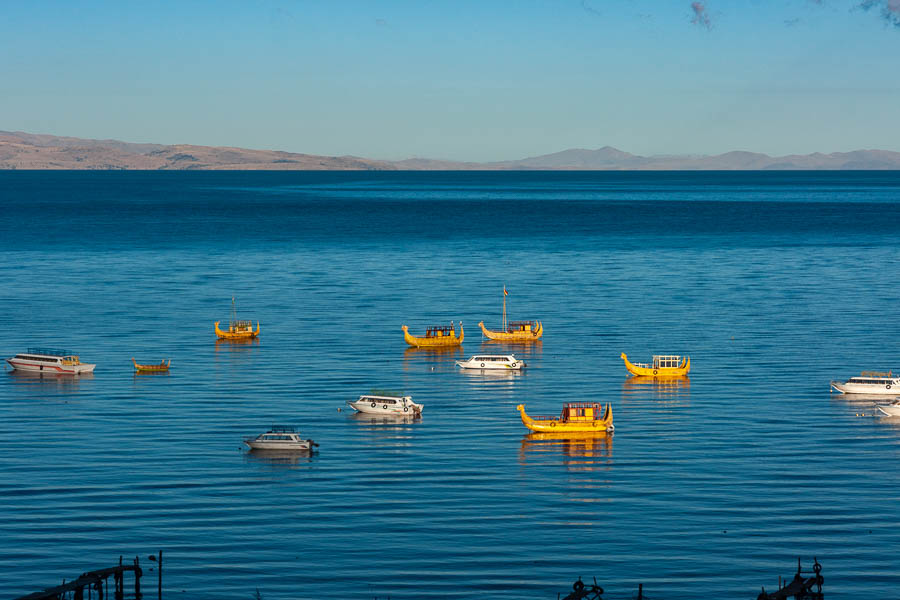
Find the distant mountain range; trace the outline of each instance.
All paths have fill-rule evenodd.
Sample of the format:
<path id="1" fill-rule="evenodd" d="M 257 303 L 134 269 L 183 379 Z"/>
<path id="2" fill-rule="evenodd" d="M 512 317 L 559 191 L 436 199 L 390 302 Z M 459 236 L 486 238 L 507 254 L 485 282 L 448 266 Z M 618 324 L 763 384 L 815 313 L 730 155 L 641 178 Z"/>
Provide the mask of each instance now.
<path id="1" fill-rule="evenodd" d="M 398 161 L 377 160 L 350 156 L 333 157 L 265 150 L 187 145 L 136 144 L 112 140 L 96 140 L 0 131 L 0 169 L 157 170 L 900 170 L 900 152 L 880 150 L 859 150 L 843 153 L 796 155 L 774 157 L 758 153 L 735 151 L 713 156 L 638 156 L 607 146 L 596 150 L 572 149 L 545 155 L 516 160 L 479 163 L 416 158 Z"/>

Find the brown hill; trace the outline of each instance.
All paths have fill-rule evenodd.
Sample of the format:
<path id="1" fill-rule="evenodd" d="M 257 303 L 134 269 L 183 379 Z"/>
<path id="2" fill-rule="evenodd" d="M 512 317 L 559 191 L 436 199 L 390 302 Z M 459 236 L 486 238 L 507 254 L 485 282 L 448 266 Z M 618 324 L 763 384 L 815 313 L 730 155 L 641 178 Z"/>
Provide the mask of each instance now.
<path id="1" fill-rule="evenodd" d="M 134 144 L 112 140 L 91 140 L 14 132 L 0 132 L 0 169 L 109 169 L 244 170 L 348 170 L 395 169 L 391 163 L 348 156 L 330 157 L 265 150 L 251 150 L 239 148 L 183 145 Z"/>
<path id="2" fill-rule="evenodd" d="M 900 170 L 900 153 L 881 150 L 862 150 L 827 154 L 791 155 L 778 157 L 743 151 L 734 151 L 714 156 L 638 156 L 608 146 L 598 149 L 572 149 L 545 155 L 516 160 L 480 163 L 416 158 L 399 161 L 382 161 L 349 156 L 322 156 L 266 150 L 188 145 L 137 144 L 111 140 L 93 140 L 16 132 L 0 132 L 0 169 L 73 169 L 224 170 L 565 170 L 886 170 Z"/>

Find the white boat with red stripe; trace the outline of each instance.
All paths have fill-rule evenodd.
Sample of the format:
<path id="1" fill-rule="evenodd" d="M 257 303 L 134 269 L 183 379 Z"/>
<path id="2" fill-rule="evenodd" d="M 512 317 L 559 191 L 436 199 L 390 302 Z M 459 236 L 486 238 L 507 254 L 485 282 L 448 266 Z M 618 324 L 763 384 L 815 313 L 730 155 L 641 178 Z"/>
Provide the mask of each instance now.
<path id="1" fill-rule="evenodd" d="M 78 375 L 92 373 L 96 365 L 83 363 L 78 356 L 69 351 L 48 349 L 30 348 L 27 352 L 18 354 L 11 358 L 7 359 L 7 363 L 11 365 L 14 370 L 32 373 L 67 375 Z"/>

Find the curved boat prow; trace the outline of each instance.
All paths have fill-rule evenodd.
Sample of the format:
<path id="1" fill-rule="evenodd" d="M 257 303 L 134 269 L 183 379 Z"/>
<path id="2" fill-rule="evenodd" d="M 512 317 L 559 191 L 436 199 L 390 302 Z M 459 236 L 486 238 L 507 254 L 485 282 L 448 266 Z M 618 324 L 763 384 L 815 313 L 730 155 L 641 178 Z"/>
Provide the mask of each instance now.
<path id="1" fill-rule="evenodd" d="M 461 320 L 459 323 L 460 329 L 459 344 L 462 344 L 464 339 L 464 335 L 463 324 Z"/>

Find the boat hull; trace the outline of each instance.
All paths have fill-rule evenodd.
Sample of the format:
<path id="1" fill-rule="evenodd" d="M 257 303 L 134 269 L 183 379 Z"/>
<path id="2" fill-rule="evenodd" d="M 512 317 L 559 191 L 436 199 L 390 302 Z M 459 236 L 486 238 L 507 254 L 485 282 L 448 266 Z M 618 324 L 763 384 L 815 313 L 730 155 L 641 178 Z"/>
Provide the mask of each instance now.
<path id="1" fill-rule="evenodd" d="M 460 323 L 460 334 L 458 338 L 454 331 L 450 336 L 434 337 L 417 337 L 410 334 L 407 326 L 403 325 L 401 329 L 403 330 L 406 343 L 413 347 L 428 348 L 441 348 L 458 346 L 462 344 L 464 337 L 464 333 L 462 325 Z"/>
<path id="2" fill-rule="evenodd" d="M 61 375 L 74 375 L 89 374 L 93 372 L 96 365 L 92 364 L 65 365 L 51 364 L 39 364 L 33 363 L 19 359 L 7 359 L 7 363 L 16 371 L 45 374 L 50 375 L 56 374 Z"/>
<path id="3" fill-rule="evenodd" d="M 685 357 L 679 367 L 675 368 L 656 368 L 640 366 L 630 362 L 624 352 L 620 355 L 625 364 L 626 369 L 632 374 L 638 376 L 668 378 L 686 376 L 690 370 L 690 357 Z"/>
<path id="4" fill-rule="evenodd" d="M 528 332 L 497 332 L 489 330 L 485 327 L 483 322 L 479 322 L 483 335 L 489 339 L 497 341 L 516 342 L 526 342 L 539 340 L 543 332 L 542 322 L 538 322 L 536 329 Z"/>
<path id="5" fill-rule="evenodd" d="M 243 442 L 253 450 L 275 450 L 310 451 L 312 442 L 310 440 L 303 440 L 298 442 L 284 441 L 270 441 L 246 440 Z"/>
<path id="6" fill-rule="evenodd" d="M 521 361 L 516 361 L 510 364 L 502 363 L 498 364 L 489 362 L 482 363 L 465 361 L 456 361 L 456 365 L 463 369 L 480 370 L 518 371 L 527 365 Z"/>
<path id="7" fill-rule="evenodd" d="M 517 409 L 519 410 L 522 422 L 528 429 L 534 432 L 555 433 L 589 433 L 612 432 L 614 428 L 611 404 L 607 403 L 603 418 L 588 421 L 566 422 L 556 419 L 535 419 L 527 415 L 523 404 L 518 405 Z"/>
<path id="8" fill-rule="evenodd" d="M 863 384 L 833 381 L 830 384 L 832 389 L 843 394 L 891 395 L 900 395 L 900 381 L 895 380 L 894 382 L 886 383 L 883 385 Z"/>
<path id="9" fill-rule="evenodd" d="M 214 323 L 215 334 L 219 339 L 230 340 L 244 340 L 256 338 L 260 332 L 260 325 L 258 321 L 256 331 L 251 330 L 234 332 L 224 331 L 219 328 L 219 323 L 218 321 Z"/>

